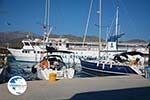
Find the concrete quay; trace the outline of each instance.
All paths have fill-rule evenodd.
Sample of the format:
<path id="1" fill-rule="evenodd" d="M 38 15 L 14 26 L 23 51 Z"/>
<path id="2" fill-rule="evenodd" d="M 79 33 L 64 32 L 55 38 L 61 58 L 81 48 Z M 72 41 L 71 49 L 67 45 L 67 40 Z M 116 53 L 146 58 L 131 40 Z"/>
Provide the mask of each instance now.
<path id="1" fill-rule="evenodd" d="M 28 81 L 27 84 L 27 89 L 25 93 L 19 96 L 12 95 L 8 90 L 7 87 L 7 83 L 1 84 L 0 85 L 0 100 L 69 100 L 67 99 L 72 100 L 150 100 L 150 79 L 146 79 L 140 76 L 136 75 L 128 75 L 126 76 L 116 76 L 98 77 L 82 78 L 66 79 L 55 81 L 47 81 L 43 80 L 35 81 Z"/>

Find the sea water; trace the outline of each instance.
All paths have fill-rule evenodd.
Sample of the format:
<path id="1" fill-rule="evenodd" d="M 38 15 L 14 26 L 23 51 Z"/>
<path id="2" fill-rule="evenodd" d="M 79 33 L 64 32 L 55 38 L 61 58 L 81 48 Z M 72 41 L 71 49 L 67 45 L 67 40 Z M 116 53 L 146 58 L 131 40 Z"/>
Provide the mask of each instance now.
<path id="1" fill-rule="evenodd" d="M 32 70 L 32 67 L 37 63 L 29 62 L 22 62 L 16 61 L 13 57 L 9 57 L 8 60 L 8 66 L 6 70 L 7 73 L 6 74 L 3 79 L 4 79 L 3 82 L 0 82 L 1 83 L 5 82 L 9 82 L 7 81 L 12 77 L 17 75 L 18 76 L 22 76 L 27 81 L 39 80 L 36 75 L 37 74 L 32 73 L 31 68 Z M 92 76 L 82 71 L 81 66 L 80 64 L 76 64 L 74 68 L 75 68 L 75 74 L 74 78 L 79 78 L 88 77 L 92 77 Z"/>

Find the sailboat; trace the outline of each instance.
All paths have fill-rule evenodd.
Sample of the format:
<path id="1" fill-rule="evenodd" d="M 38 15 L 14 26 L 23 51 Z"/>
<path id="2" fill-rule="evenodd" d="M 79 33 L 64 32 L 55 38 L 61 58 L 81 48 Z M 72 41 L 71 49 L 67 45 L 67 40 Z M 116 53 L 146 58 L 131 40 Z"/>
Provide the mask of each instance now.
<path id="1" fill-rule="evenodd" d="M 65 64 L 67 63 L 65 63 L 60 55 L 53 54 L 53 52 L 66 53 L 70 54 L 71 53 L 73 52 L 66 51 L 60 50 L 62 51 L 55 49 L 56 48 L 46 46 L 47 54 L 48 55 L 44 56 L 42 60 L 38 62 L 35 66 L 32 67 L 32 72 L 37 74 L 37 77 L 40 79 L 45 80 L 49 80 L 49 78 L 50 74 L 55 73 L 56 75 L 56 79 L 71 79 L 73 78 L 75 73 L 75 69 L 72 67 L 68 65 Z"/>
<path id="2" fill-rule="evenodd" d="M 124 34 L 119 34 L 118 36 L 118 26 L 119 15 L 118 13 L 119 7 L 117 4 L 116 17 L 116 34 L 111 36 L 110 37 L 108 40 L 107 50 L 101 50 L 101 42 L 98 44 L 100 44 L 99 49 L 99 59 L 93 59 L 95 60 L 80 58 L 82 69 L 82 70 L 87 72 L 91 74 L 98 75 L 104 74 L 105 75 L 109 74 L 107 75 L 114 74 L 112 75 L 129 74 L 135 74 L 144 75 L 144 60 L 143 56 L 144 54 L 137 52 L 134 51 L 128 52 L 125 50 L 118 50 L 117 46 L 118 38 L 119 38 Z M 102 4 L 102 1 L 100 0 L 99 19 L 99 36 L 101 36 L 102 32 L 102 24 L 101 20 L 102 20 L 101 14 L 102 10 L 101 8 Z M 107 54 L 110 53 L 109 55 L 105 56 L 101 55 L 105 53 Z"/>

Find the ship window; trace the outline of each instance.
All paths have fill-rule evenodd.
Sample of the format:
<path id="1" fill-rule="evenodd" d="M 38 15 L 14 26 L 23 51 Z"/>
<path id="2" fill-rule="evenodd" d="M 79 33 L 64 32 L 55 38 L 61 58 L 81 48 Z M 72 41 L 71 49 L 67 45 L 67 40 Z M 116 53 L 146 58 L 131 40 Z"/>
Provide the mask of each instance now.
<path id="1" fill-rule="evenodd" d="M 41 43 L 36 43 L 37 46 L 41 45 L 39 44 Z"/>
<path id="2" fill-rule="evenodd" d="M 51 46 L 52 46 L 52 43 L 48 44 Z"/>
<path id="3" fill-rule="evenodd" d="M 113 43 L 111 43 L 111 48 L 113 48 Z"/>
<path id="4" fill-rule="evenodd" d="M 33 52 L 36 53 L 36 51 Z"/>
<path id="5" fill-rule="evenodd" d="M 60 46 L 63 44 L 59 43 Z"/>
<path id="6" fill-rule="evenodd" d="M 34 46 L 35 46 L 35 42 L 31 42 L 31 45 Z"/>
<path id="7" fill-rule="evenodd" d="M 25 45 L 29 46 L 29 43 L 27 42 L 25 42 Z"/>
<path id="8" fill-rule="evenodd" d="M 37 51 L 37 53 L 40 53 L 40 51 Z"/>
<path id="9" fill-rule="evenodd" d="M 29 51 L 24 50 L 21 52 L 25 53 L 29 53 Z"/>
<path id="10" fill-rule="evenodd" d="M 66 44 L 66 48 L 69 48 L 69 44 Z"/>

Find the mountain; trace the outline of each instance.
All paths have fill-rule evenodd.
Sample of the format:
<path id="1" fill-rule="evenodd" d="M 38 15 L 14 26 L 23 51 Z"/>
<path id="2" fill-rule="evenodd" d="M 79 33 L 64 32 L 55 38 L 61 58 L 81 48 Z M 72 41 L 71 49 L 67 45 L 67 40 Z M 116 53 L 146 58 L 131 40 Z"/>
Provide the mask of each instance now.
<path id="1" fill-rule="evenodd" d="M 16 42 L 21 40 L 27 38 L 27 35 L 29 35 L 33 38 L 37 37 L 41 38 L 43 37 L 34 33 L 28 32 L 14 31 L 16 32 L 0 32 L 0 43 L 3 43 Z M 70 40 L 68 41 L 75 42 L 73 41 L 78 41 L 82 42 L 83 41 L 83 37 L 73 35 L 69 34 L 61 35 L 54 34 L 50 34 L 50 36 L 48 37 L 53 38 L 59 38 L 60 37 L 67 38 Z M 86 41 L 97 42 L 98 41 L 98 37 L 92 36 L 87 36 L 86 39 Z"/>
<path id="2" fill-rule="evenodd" d="M 28 35 L 30 39 L 31 38 L 42 38 L 44 37 L 37 34 L 30 32 L 26 32 L 16 31 L 14 32 L 0 32 L 0 47 L 7 47 L 9 44 L 9 47 L 16 48 L 21 48 L 22 46 L 21 40 L 22 42 L 22 40 L 27 38 Z M 67 39 L 71 42 L 81 42 L 83 41 L 83 37 L 79 36 L 77 36 L 70 34 L 60 35 L 54 34 L 50 34 L 50 36 L 48 37 L 53 38 L 69 38 Z M 121 42 L 134 43 L 148 43 L 148 41 L 146 41 L 139 39 L 130 39 L 132 40 L 123 41 Z M 86 42 L 97 42 L 99 41 L 98 37 L 94 36 L 87 36 L 86 38 Z M 103 38 L 102 41 L 104 41 Z"/>
<path id="3" fill-rule="evenodd" d="M 27 38 L 25 37 L 29 34 L 31 35 L 29 36 L 36 37 L 38 36 L 34 33 L 28 32 L 24 32 L 17 31 L 13 32 L 0 32 L 0 43 L 4 43 L 11 42 L 15 40 L 16 40 L 20 39 L 18 40 L 22 39 Z"/>
<path id="4" fill-rule="evenodd" d="M 145 43 L 149 42 L 141 39 L 132 39 L 125 42 L 132 43 Z"/>
<path id="5" fill-rule="evenodd" d="M 82 42 L 83 41 L 83 37 L 79 36 L 77 36 L 69 34 L 66 34 L 58 37 L 68 38 L 70 42 Z M 88 42 L 98 42 L 99 41 L 98 37 L 92 36 L 87 36 L 85 41 Z"/>
<path id="6" fill-rule="evenodd" d="M 26 36 L 30 34 L 30 36 L 34 37 L 32 38 L 38 37 L 38 35 L 34 33 L 28 32 L 14 31 L 16 32 L 0 32 L 0 47 L 8 47 L 6 46 L 18 48 L 22 46 L 21 42 L 23 38 L 24 39 L 28 37 Z"/>

